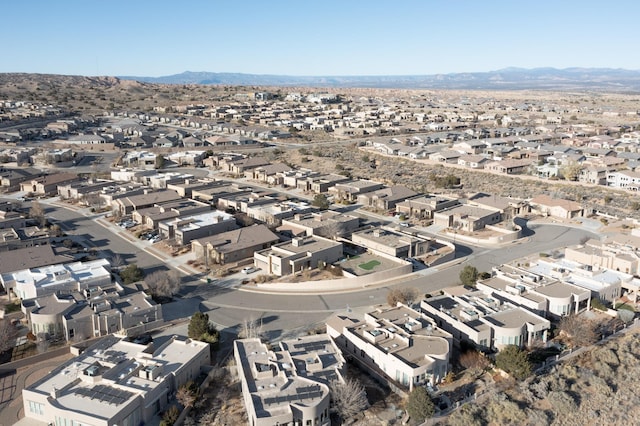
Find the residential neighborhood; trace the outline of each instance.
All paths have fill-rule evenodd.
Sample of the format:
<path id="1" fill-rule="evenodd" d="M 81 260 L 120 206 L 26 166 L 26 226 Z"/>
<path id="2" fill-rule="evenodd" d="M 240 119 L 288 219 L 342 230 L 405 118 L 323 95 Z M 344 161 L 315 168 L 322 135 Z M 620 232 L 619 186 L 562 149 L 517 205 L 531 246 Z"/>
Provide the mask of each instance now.
<path id="1" fill-rule="evenodd" d="M 237 91 L 210 104 L 181 104 L 144 111 L 114 111 L 60 118 L 63 110 L 26 101 L 2 100 L 2 121 L 45 119 L 44 127 L 2 131 L 0 182 L 0 283 L 4 294 L 6 323 L 16 331 L 9 352 L 28 347 L 37 355 L 67 347 L 63 364 L 22 389 L 22 424 L 46 424 L 60 418 L 87 423 L 92 417 L 79 409 L 86 398 L 100 403 L 98 424 L 158 424 L 174 409 L 186 417 L 192 408 L 185 397 L 194 382 L 211 384 L 219 370 L 211 364 L 234 360 L 241 420 L 250 424 L 330 424 L 345 415 L 336 400 L 336 390 L 353 385 L 353 375 L 371 378 L 365 393 L 382 389 L 387 398 L 409 398 L 418 389 L 426 390 L 438 416 L 448 416 L 496 386 L 494 376 L 475 391 L 457 395 L 469 370 L 469 356 L 484 366 L 481 373 L 520 377 L 500 360 L 515 351 L 529 355 L 531 374 L 585 346 L 566 324 L 575 317 L 593 326 L 593 336 L 615 333 L 634 325 L 640 287 L 637 183 L 638 111 L 564 102 L 446 98 L 421 95 L 405 102 L 393 97 L 342 95 L 310 91 L 283 94 Z M 274 315 L 266 307 L 259 320 L 248 315 L 261 298 L 273 299 Z M 191 324 L 205 312 L 208 329 L 196 336 Z M 601 199 L 580 194 L 601 190 L 612 192 Z M 312 307 L 305 298 L 321 298 L 323 305 Z M 484 254 L 498 253 L 490 261 L 474 262 Z M 486 189 L 506 178 L 511 186 Z"/>

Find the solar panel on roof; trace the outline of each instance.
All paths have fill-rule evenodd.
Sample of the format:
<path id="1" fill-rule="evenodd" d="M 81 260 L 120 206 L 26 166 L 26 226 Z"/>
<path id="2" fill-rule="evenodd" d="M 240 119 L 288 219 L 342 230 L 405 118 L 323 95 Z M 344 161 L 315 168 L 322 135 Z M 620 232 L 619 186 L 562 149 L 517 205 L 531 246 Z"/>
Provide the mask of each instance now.
<path id="1" fill-rule="evenodd" d="M 293 345 L 295 349 L 300 349 L 304 350 L 308 352 L 320 350 L 325 348 L 326 345 L 330 344 L 330 341 L 326 340 L 322 340 L 322 341 L 303 343 L 298 343 Z"/>
<path id="2" fill-rule="evenodd" d="M 119 405 L 127 401 L 134 395 L 132 392 L 126 391 L 103 385 L 96 385 L 91 388 L 86 388 L 82 387 L 75 390 L 75 394 L 94 400 L 99 400 L 100 402 L 104 402 L 115 405 Z"/>

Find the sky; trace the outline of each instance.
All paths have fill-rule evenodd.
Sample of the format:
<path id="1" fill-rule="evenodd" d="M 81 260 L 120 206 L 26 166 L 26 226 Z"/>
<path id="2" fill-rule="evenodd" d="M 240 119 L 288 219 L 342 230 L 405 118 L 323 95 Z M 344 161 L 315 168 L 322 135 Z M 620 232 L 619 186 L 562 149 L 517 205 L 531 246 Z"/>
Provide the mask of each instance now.
<path id="1" fill-rule="evenodd" d="M 306 76 L 395 75 L 423 75 L 447 73 L 492 71 L 509 67 L 533 68 L 540 67 L 590 67 L 640 70 L 640 55 L 637 50 L 640 39 L 640 1 L 544 0 L 301 0 L 296 1 L 272 0 L 105 0 L 6 0 L 1 7 L 3 40 L 0 50 L 0 72 L 19 72 L 75 75 L 142 76 L 155 77 L 197 71 Z"/>

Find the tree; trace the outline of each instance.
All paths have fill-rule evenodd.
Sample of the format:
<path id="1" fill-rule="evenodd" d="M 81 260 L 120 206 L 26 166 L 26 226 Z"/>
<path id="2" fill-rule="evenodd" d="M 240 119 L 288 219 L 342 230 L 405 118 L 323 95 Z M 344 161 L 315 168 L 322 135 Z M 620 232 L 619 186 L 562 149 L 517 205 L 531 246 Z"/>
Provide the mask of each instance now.
<path id="1" fill-rule="evenodd" d="M 478 276 L 478 271 L 474 266 L 466 265 L 462 270 L 459 275 L 460 280 L 462 284 L 468 286 L 475 287 Z"/>
<path id="2" fill-rule="evenodd" d="M 162 417 L 162 419 L 160 423 L 160 426 L 173 426 L 178 419 L 180 415 L 180 410 L 174 405 L 172 405 L 165 411 Z"/>
<path id="3" fill-rule="evenodd" d="M 406 410 L 412 420 L 412 423 L 421 423 L 426 419 L 432 416 L 436 410 L 433 402 L 427 391 L 424 387 L 420 386 L 414 388 L 409 395 L 406 404 Z"/>
<path id="4" fill-rule="evenodd" d="M 180 386 L 176 393 L 176 398 L 179 403 L 185 408 L 189 407 L 193 407 L 197 399 L 199 393 L 197 387 L 193 381 L 190 381 Z"/>
<path id="5" fill-rule="evenodd" d="M 578 346 L 588 346 L 594 343 L 598 340 L 598 335 L 596 331 L 596 324 L 592 321 L 574 314 L 562 318 L 558 326 L 561 335 L 564 335 L 570 339 L 573 345 Z"/>
<path id="6" fill-rule="evenodd" d="M 119 272 L 119 274 L 125 284 L 131 284 L 135 282 L 140 281 L 144 279 L 145 275 L 144 271 L 135 264 L 131 264 Z"/>
<path id="7" fill-rule="evenodd" d="M 326 195 L 322 194 L 316 194 L 311 204 L 315 207 L 319 209 L 324 210 L 328 209 L 330 205 Z"/>
<path id="8" fill-rule="evenodd" d="M 115 268 L 118 268 L 124 265 L 124 260 L 121 255 L 116 253 L 112 258 L 111 261 L 111 266 Z"/>
<path id="9" fill-rule="evenodd" d="M 459 360 L 460 365 L 464 368 L 471 371 L 473 373 L 477 374 L 483 371 L 490 366 L 490 362 L 488 358 L 482 353 L 476 350 L 468 350 L 460 355 Z"/>
<path id="10" fill-rule="evenodd" d="M 512 375 L 516 379 L 521 380 L 531 375 L 532 371 L 532 366 L 529 360 L 528 354 L 525 350 L 521 350 L 518 346 L 512 345 L 508 345 L 500 351 L 496 357 L 496 367 L 497 367 Z"/>
<path id="11" fill-rule="evenodd" d="M 572 160 L 566 163 L 565 165 L 561 167 L 559 171 L 562 176 L 565 180 L 572 181 L 576 181 L 582 169 L 581 163 Z"/>
<path id="12" fill-rule="evenodd" d="M 39 202 L 36 200 L 32 202 L 32 205 L 29 211 L 29 217 L 37 221 L 42 228 L 46 223 L 45 211 Z"/>
<path id="13" fill-rule="evenodd" d="M 369 406 L 364 387 L 356 379 L 346 379 L 344 382 L 334 381 L 330 383 L 331 396 L 336 412 L 343 421 L 351 418 L 357 414 L 365 410 Z"/>
<path id="14" fill-rule="evenodd" d="M 181 284 L 181 279 L 179 274 L 176 270 L 166 271 L 157 270 L 144 278 L 145 283 L 154 297 L 163 297 L 170 298 L 180 290 Z"/>
<path id="15" fill-rule="evenodd" d="M 238 336 L 240 338 L 260 338 L 263 336 L 263 332 L 262 319 L 257 320 L 245 318 Z"/>
<path id="16" fill-rule="evenodd" d="M 155 163 L 155 167 L 156 169 L 160 169 L 164 168 L 165 164 L 165 159 L 162 155 L 158 154 L 159 155 L 156 155 Z"/>
<path id="17" fill-rule="evenodd" d="M 60 237 L 64 234 L 60 226 L 61 225 L 55 224 L 50 227 L 49 232 L 52 237 Z"/>
<path id="18" fill-rule="evenodd" d="M 416 288 L 394 288 L 388 291 L 387 298 L 387 303 L 394 308 L 397 304 L 399 302 L 405 305 L 409 306 L 413 304 L 417 298 L 419 293 Z"/>
<path id="19" fill-rule="evenodd" d="M 16 327 L 7 319 L 0 319 L 0 354 L 12 349 L 15 345 L 18 334 Z"/>
<path id="20" fill-rule="evenodd" d="M 214 325 L 210 323 L 208 314 L 197 312 L 191 317 L 188 327 L 188 337 L 197 340 L 213 344 L 217 343 L 219 339 L 219 332 Z"/>

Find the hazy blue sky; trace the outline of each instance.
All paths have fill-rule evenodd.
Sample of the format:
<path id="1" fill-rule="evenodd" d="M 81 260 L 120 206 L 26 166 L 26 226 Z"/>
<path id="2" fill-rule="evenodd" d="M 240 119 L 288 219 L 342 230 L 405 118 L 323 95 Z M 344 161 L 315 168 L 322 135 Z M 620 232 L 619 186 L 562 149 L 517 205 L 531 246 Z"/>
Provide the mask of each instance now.
<path id="1" fill-rule="evenodd" d="M 496 70 L 507 67 L 608 67 L 640 70 L 640 42 L 640 1 L 506 0 L 417 0 L 413 1 L 343 0 L 253 1 L 223 0 L 181 1 L 155 0 L 5 0 L 1 6 L 3 42 L 0 51 L 0 72 L 27 72 L 90 75 L 162 76 L 188 71 L 234 72 L 262 74 L 305 75 L 407 75 Z"/>

